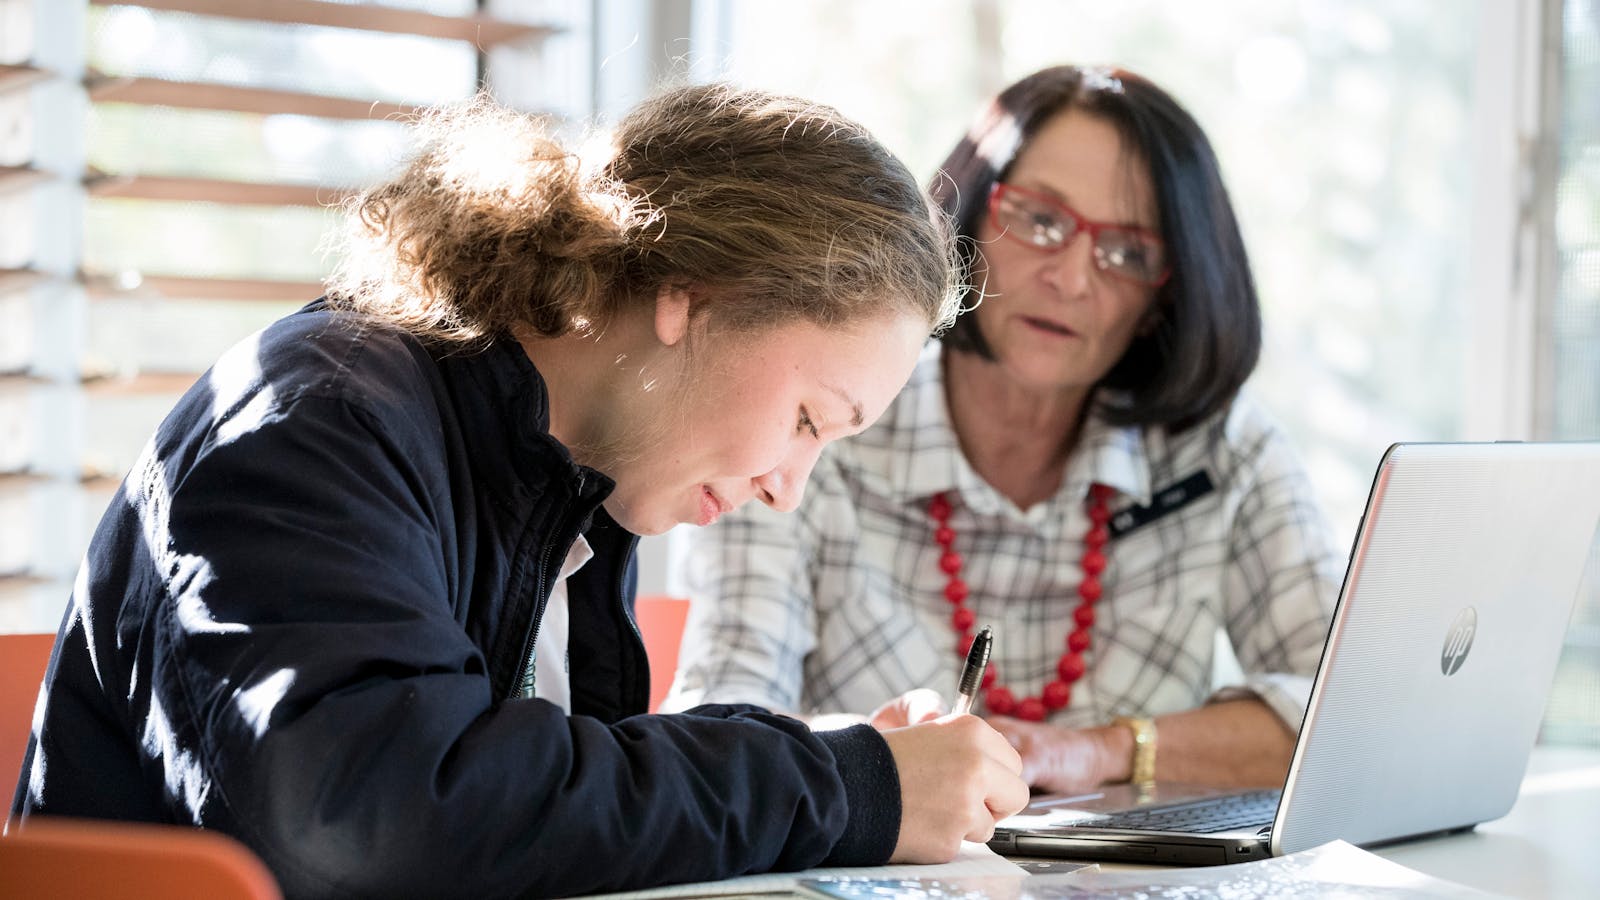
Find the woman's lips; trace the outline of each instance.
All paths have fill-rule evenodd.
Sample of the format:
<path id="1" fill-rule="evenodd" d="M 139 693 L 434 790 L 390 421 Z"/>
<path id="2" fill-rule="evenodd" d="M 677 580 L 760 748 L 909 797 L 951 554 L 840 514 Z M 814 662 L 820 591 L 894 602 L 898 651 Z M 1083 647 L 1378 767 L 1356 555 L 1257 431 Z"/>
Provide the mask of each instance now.
<path id="1" fill-rule="evenodd" d="M 733 508 L 712 492 L 708 486 L 702 485 L 700 513 L 698 524 L 704 526 L 712 524 L 724 513 L 729 511 Z"/>
<path id="2" fill-rule="evenodd" d="M 1062 337 L 1072 337 L 1078 335 L 1075 331 L 1063 324 L 1051 320 L 1028 316 L 1021 316 L 1022 321 L 1034 330 Z"/>

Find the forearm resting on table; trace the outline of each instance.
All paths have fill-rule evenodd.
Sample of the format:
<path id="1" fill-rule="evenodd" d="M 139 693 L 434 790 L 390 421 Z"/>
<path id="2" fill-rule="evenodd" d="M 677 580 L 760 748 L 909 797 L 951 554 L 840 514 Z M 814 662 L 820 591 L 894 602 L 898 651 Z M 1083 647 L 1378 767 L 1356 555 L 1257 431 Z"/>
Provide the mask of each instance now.
<path id="1" fill-rule="evenodd" d="M 1224 786 L 1282 786 L 1297 737 L 1266 704 L 1256 699 L 1239 699 L 1220 702 L 1154 719 L 1157 729 L 1156 776 L 1158 780 L 1192 782 Z M 1131 776 L 1134 745 L 1132 732 L 1124 726 L 1105 726 L 1091 730 L 1103 746 L 1099 754 L 1102 782 L 1126 782 Z"/>

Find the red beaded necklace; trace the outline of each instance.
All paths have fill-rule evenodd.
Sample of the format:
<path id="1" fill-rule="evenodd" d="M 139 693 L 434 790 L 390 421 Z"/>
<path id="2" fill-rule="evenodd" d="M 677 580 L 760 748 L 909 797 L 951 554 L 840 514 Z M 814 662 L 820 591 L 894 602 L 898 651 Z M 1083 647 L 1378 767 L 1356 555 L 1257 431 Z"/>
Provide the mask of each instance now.
<path id="1" fill-rule="evenodd" d="M 1102 595 L 1100 576 L 1107 564 L 1103 549 L 1109 538 L 1107 526 L 1110 516 L 1108 505 L 1113 489 L 1103 484 L 1091 484 L 1087 509 L 1091 525 L 1084 537 L 1085 550 L 1081 562 L 1083 578 L 1078 588 L 1079 603 L 1073 614 L 1076 627 L 1066 638 L 1066 649 L 1059 659 L 1056 670 L 1058 678 L 1044 685 L 1040 695 L 1017 699 L 1011 690 L 997 682 L 998 674 L 992 662 L 985 671 L 982 683 L 985 706 L 990 713 L 1041 722 L 1048 712 L 1066 707 L 1070 701 L 1072 684 L 1082 678 L 1086 670 L 1084 656 L 1091 644 L 1091 629 L 1095 619 L 1094 605 Z M 965 604 L 969 591 L 960 575 L 964 559 L 952 548 L 957 535 L 948 523 L 952 508 L 947 494 L 942 492 L 930 499 L 928 511 L 935 524 L 935 540 L 942 549 L 938 566 L 949 578 L 943 595 L 954 609 L 950 621 L 957 635 L 956 653 L 963 660 L 974 638 L 972 629 L 977 617 Z"/>

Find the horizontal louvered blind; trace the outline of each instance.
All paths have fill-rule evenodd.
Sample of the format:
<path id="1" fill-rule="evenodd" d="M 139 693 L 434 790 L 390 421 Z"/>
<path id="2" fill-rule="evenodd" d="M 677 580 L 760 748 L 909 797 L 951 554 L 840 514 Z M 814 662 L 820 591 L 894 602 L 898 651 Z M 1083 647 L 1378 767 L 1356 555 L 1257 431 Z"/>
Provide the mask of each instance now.
<path id="1" fill-rule="evenodd" d="M 389 171 L 404 150 L 404 117 L 424 106 L 468 98 L 502 60 L 524 72 L 558 40 L 561 58 L 583 65 L 585 5 L 463 0 L 389 0 L 383 3 L 318 0 L 154 0 L 138 3 L 0 0 L 0 315 L 0 632 L 53 627 L 90 529 L 156 423 L 224 348 L 318 295 L 330 262 L 320 248 L 340 198 Z M 552 108 L 587 113 L 569 97 L 553 97 Z M 544 112 L 523 90 L 516 105 Z"/>

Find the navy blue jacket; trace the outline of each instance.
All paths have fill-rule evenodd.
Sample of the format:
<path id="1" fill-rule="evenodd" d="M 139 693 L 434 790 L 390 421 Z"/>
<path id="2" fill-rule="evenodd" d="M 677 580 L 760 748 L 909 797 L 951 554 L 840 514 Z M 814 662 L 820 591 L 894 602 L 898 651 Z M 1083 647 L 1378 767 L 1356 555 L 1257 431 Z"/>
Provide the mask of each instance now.
<path id="1" fill-rule="evenodd" d="M 415 339 L 314 303 L 228 352 L 168 415 L 116 496 L 93 537 L 48 669 L 42 727 L 31 742 L 12 812 L 195 824 L 236 835 L 262 857 L 290 896 L 557 896 L 830 864 L 881 864 L 893 850 L 900 818 L 898 779 L 886 743 L 868 727 L 815 735 L 799 722 L 750 707 L 704 707 L 683 715 L 647 716 L 648 668 L 632 614 L 634 540 L 599 505 L 613 486 L 604 475 L 577 465 L 549 432 L 545 384 L 516 342 L 505 339 L 475 353 L 428 348 Z M 553 577 L 580 532 L 596 554 L 569 582 L 572 716 L 545 700 L 515 699 Z"/>

